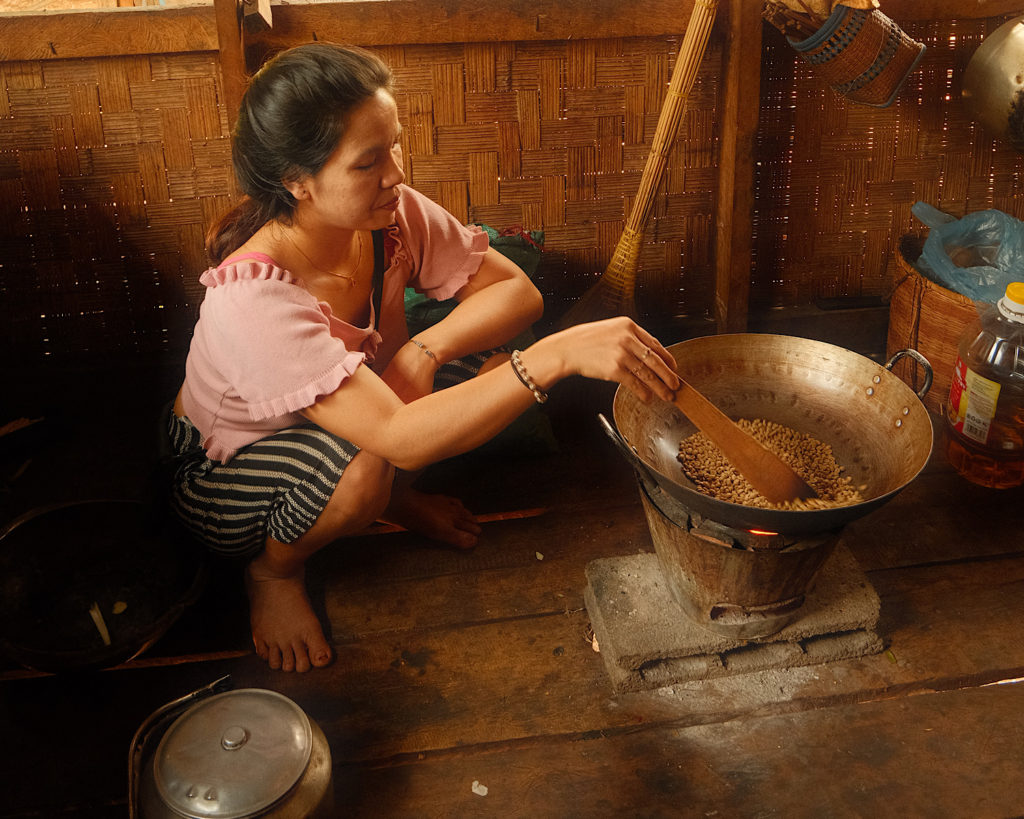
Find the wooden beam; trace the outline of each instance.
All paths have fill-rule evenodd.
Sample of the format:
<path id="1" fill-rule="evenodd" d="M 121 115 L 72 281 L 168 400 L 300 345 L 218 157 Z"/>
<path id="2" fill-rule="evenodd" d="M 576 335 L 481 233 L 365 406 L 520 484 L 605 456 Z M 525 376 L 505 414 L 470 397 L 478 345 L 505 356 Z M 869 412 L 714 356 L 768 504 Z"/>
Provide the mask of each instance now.
<path id="1" fill-rule="evenodd" d="M 1020 0 L 882 0 L 881 9 L 887 16 L 897 22 L 964 19 L 977 19 L 1019 14 L 1024 10 Z"/>
<path id="2" fill-rule="evenodd" d="M 243 35 L 243 14 L 241 0 L 214 0 L 219 48 L 218 57 L 221 73 L 229 126 L 233 126 L 238 114 L 248 75 L 244 52 L 245 46 Z"/>
<path id="3" fill-rule="evenodd" d="M 637 0 L 628 4 L 615 0 L 515 0 L 509 3 L 499 0 L 344 0 L 340 2 L 274 6 L 274 29 L 260 38 L 263 43 L 276 47 L 316 39 L 372 45 L 431 43 L 445 42 L 518 41 L 655 36 L 679 33 L 692 12 L 693 0 Z"/>
<path id="4" fill-rule="evenodd" d="M 582 38 L 660 36 L 679 33 L 692 8 L 692 0 L 638 0 L 628 5 L 615 0 L 518 0 L 510 5 L 499 0 L 354 0 L 350 1 L 273 6 L 274 28 L 253 39 L 275 48 L 316 39 L 356 43 L 369 46 L 451 42 L 544 40 Z M 134 54 L 216 51 L 218 43 L 214 6 L 203 4 L 172 8 L 148 7 L 60 12 L 0 13 L 0 61 L 77 58 Z"/>
<path id="5" fill-rule="evenodd" d="M 715 263 L 716 281 L 714 311 L 718 332 L 743 332 L 747 325 L 752 253 L 751 225 L 754 208 L 754 179 L 753 158 L 760 106 L 759 94 L 763 21 L 758 7 L 738 0 L 732 0 L 726 6 L 725 77 L 722 103 L 718 193 L 715 218 Z"/>
<path id="6" fill-rule="evenodd" d="M 28 14 L 0 14 L 0 61 L 67 59 L 145 54 L 216 51 L 217 35 L 212 6 L 195 7 L 186 6 L 174 8 L 142 7 L 91 11 L 47 12 Z"/>
<path id="7" fill-rule="evenodd" d="M 274 48 L 316 38 L 369 45 L 488 41 L 519 41 L 586 38 L 656 36 L 681 32 L 680 22 L 690 18 L 693 0 L 638 0 L 626 4 L 618 0 L 513 0 L 509 4 L 490 0 L 341 0 L 337 1 L 274 6 L 274 30 L 260 38 Z M 938 19 L 972 19 L 1020 13 L 1022 0 L 884 0 L 883 11 L 896 22 Z M 746 13 L 758 16 L 760 5 L 748 1 Z"/>
<path id="8" fill-rule="evenodd" d="M 692 8 L 692 0 L 636 0 L 627 4 L 616 0 L 514 0 L 510 4 L 499 0 L 343 0 L 273 7 L 274 29 L 259 36 L 272 46 L 311 40 L 314 32 L 319 39 L 353 42 L 363 45 L 389 45 L 434 42 L 521 41 L 584 38 L 659 36 L 679 33 Z M 145 54 L 214 51 L 219 47 L 214 9 L 209 3 L 174 7 L 143 7 L 64 12 L 0 13 L 0 61 L 37 60 Z M 998 17 L 1022 12 L 1021 0 L 885 0 L 883 11 L 897 22 Z"/>

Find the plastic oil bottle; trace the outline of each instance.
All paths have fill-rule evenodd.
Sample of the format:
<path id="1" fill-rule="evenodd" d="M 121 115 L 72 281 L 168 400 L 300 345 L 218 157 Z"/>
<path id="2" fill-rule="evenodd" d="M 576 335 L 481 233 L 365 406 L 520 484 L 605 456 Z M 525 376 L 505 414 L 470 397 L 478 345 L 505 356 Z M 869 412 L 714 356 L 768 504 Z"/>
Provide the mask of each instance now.
<path id="1" fill-rule="evenodd" d="M 1005 296 L 983 313 L 964 333 L 960 341 L 946 410 L 947 456 L 950 463 L 962 476 L 979 485 L 995 488 L 1008 488 L 1024 484 L 1024 281 L 1007 285 Z"/>

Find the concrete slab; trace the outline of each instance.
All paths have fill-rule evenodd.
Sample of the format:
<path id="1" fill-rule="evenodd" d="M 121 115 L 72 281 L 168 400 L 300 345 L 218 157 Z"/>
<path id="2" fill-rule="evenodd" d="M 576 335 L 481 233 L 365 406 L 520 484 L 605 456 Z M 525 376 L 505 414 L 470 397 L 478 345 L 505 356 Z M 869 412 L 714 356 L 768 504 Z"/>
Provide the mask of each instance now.
<path id="1" fill-rule="evenodd" d="M 798 618 L 776 634 L 751 641 L 719 635 L 691 621 L 673 599 L 654 552 L 594 560 L 586 567 L 585 601 L 598 644 L 614 689 L 619 692 L 645 690 L 682 682 L 764 670 L 803 666 L 868 655 L 882 651 L 883 643 L 876 631 L 881 601 L 847 547 L 840 543 L 819 573 Z"/>

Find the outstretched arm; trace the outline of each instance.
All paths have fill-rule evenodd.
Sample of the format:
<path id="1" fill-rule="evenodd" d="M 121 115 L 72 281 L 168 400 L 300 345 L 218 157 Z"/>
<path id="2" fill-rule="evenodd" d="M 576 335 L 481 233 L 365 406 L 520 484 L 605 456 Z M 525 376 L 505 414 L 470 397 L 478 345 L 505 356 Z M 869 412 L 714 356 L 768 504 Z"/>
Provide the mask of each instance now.
<path id="1" fill-rule="evenodd" d="M 436 461 L 473 449 L 493 437 L 536 400 L 508 363 L 465 382 L 405 404 L 378 376 L 362 366 L 333 393 L 324 397 L 302 412 L 309 420 L 408 471 L 420 469 Z M 621 383 L 645 401 L 653 394 L 670 401 L 678 384 L 673 358 L 656 339 L 629 319 L 621 317 L 570 328 L 537 341 L 522 353 L 522 363 L 537 386 L 545 391 L 564 378 L 575 374 Z"/>

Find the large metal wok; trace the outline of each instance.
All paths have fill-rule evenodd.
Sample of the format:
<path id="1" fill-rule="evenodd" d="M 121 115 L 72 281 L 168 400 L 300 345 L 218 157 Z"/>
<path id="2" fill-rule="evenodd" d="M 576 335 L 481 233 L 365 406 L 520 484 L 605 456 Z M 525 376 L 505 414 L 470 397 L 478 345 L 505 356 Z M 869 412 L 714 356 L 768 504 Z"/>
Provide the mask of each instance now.
<path id="1" fill-rule="evenodd" d="M 932 451 L 933 433 L 930 417 L 921 400 L 931 383 L 931 369 L 917 351 L 901 351 L 884 367 L 850 350 L 815 340 L 768 334 L 728 334 L 695 338 L 668 347 L 678 362 L 680 374 L 734 420 L 763 418 L 813 436 L 831 446 L 838 462 L 857 486 L 865 486 L 863 502 L 853 505 L 812 511 L 785 511 L 751 507 L 718 500 L 700 492 L 684 473 L 676 457 L 680 441 L 697 431 L 690 421 L 671 404 L 654 398 L 646 405 L 624 388 L 617 389 L 612 406 L 617 432 L 601 417 L 606 430 L 636 469 L 691 512 L 731 527 L 772 531 L 787 535 L 804 535 L 836 529 L 880 507 L 910 483 L 926 465 Z M 928 378 L 919 395 L 890 371 L 892 364 L 906 354 L 924 363 Z"/>

